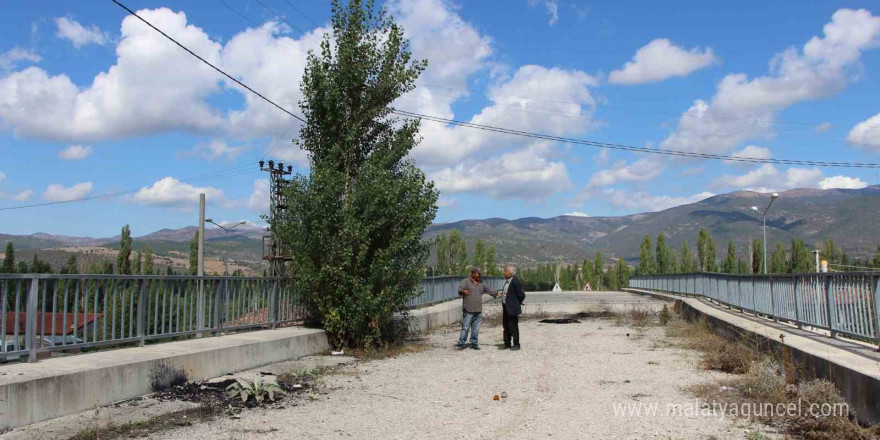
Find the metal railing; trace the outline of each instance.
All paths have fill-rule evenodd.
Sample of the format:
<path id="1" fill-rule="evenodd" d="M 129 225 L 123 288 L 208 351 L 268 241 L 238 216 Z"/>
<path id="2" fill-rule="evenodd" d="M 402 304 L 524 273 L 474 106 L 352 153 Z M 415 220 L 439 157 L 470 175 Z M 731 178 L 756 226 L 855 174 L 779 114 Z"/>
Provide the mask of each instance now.
<path id="1" fill-rule="evenodd" d="M 412 299 L 409 303 L 410 307 L 422 307 L 459 298 L 458 291 L 458 286 L 467 276 L 436 276 L 434 277 L 426 277 L 422 280 L 421 285 L 422 294 Z M 482 277 L 482 281 L 486 282 L 491 288 L 497 290 L 503 287 L 504 277 Z"/>
<path id="2" fill-rule="evenodd" d="M 253 328 L 271 328 L 303 320 L 306 314 L 301 296 L 293 290 L 289 278 L 206 277 L 188 276 L 157 276 L 0 274 L 0 361 L 17 360 L 24 355 L 33 363 L 40 352 L 66 351 L 118 344 L 145 344 L 150 341 L 202 334 L 218 335 L 231 331 Z"/>
<path id="3" fill-rule="evenodd" d="M 830 332 L 830 336 L 842 335 L 880 344 L 880 274 L 860 273 L 831 273 L 760 275 L 734 275 L 706 273 L 645 276 L 631 277 L 628 287 L 671 293 L 704 297 L 719 303 L 773 319 L 789 321 L 801 328 L 805 325 Z"/>
<path id="4" fill-rule="evenodd" d="M 294 290 L 289 278 L 228 277 L 19 274 L 0 274 L 0 362 L 20 360 L 36 361 L 38 354 L 62 351 L 76 351 L 112 345 L 137 344 L 141 346 L 153 341 L 209 334 L 215 336 L 238 330 L 275 327 L 303 321 L 307 315 L 304 297 Z M 457 288 L 464 276 L 425 277 L 420 284 L 420 294 L 409 302 L 410 307 L 420 307 L 458 298 Z M 492 289 L 501 289 L 504 277 L 483 277 Z"/>

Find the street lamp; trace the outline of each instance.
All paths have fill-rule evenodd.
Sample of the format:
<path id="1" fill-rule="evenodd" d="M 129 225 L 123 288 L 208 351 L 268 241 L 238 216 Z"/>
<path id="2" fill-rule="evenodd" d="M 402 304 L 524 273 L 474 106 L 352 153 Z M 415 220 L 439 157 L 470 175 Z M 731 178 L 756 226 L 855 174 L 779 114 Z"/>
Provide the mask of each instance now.
<path id="1" fill-rule="evenodd" d="M 227 228 L 215 222 L 212 219 L 208 218 L 204 221 L 211 223 L 220 228 L 224 230 L 225 234 L 225 237 L 228 241 L 228 232 L 238 226 L 245 224 L 247 222 L 242 221 L 231 226 Z M 228 251 L 226 251 L 224 258 L 225 272 L 225 276 L 229 276 L 228 267 Z"/>
<path id="2" fill-rule="evenodd" d="M 779 197 L 779 193 L 772 193 L 770 202 L 762 213 L 757 206 L 752 206 L 751 209 L 761 214 L 763 221 L 763 272 L 765 275 L 768 273 L 767 264 L 767 252 L 766 229 L 766 215 L 770 208 L 773 202 Z"/>

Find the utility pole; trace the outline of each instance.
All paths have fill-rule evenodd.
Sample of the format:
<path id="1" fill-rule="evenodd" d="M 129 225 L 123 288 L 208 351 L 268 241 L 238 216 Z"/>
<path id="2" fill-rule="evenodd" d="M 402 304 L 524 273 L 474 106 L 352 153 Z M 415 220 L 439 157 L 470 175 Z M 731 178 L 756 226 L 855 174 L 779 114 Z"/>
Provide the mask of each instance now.
<path id="1" fill-rule="evenodd" d="M 204 315 L 205 309 L 204 286 L 204 281 L 202 278 L 204 275 L 204 252 L 205 230 L 205 193 L 200 194 L 199 219 L 198 252 L 198 257 L 197 274 L 199 278 L 198 285 L 197 312 L 197 328 L 200 330 L 204 329 Z"/>
<path id="2" fill-rule="evenodd" d="M 270 187 L 269 222 L 268 235 L 263 235 L 263 259 L 268 260 L 270 264 L 270 276 L 274 277 L 281 276 L 284 272 L 284 262 L 291 259 L 290 255 L 285 255 L 285 249 L 280 241 L 271 231 L 274 220 L 279 216 L 282 210 L 287 209 L 284 199 L 283 191 L 286 185 L 289 181 L 286 177 L 292 175 L 292 166 L 288 165 L 285 170 L 284 164 L 279 162 L 277 165 L 272 160 L 268 161 L 268 168 L 265 162 L 261 160 L 259 163 L 260 170 L 268 172 L 270 176 Z"/>
<path id="3" fill-rule="evenodd" d="M 779 193 L 771 193 L 771 199 L 769 203 L 762 213 L 758 208 L 759 207 L 753 206 L 751 209 L 757 212 L 761 213 L 763 222 L 763 272 L 765 275 L 768 273 L 767 262 L 767 253 L 766 230 L 766 215 L 770 208 L 773 202 L 779 197 Z"/>
<path id="4" fill-rule="evenodd" d="M 243 225 L 247 222 L 242 221 L 231 226 L 227 228 L 215 222 L 210 218 L 204 220 L 209 223 L 211 223 L 220 228 L 224 230 L 225 234 L 225 238 L 227 242 L 228 247 L 228 235 L 229 231 L 240 225 Z M 224 260 L 225 268 L 224 275 L 229 277 L 228 264 L 228 249 L 224 254 Z"/>

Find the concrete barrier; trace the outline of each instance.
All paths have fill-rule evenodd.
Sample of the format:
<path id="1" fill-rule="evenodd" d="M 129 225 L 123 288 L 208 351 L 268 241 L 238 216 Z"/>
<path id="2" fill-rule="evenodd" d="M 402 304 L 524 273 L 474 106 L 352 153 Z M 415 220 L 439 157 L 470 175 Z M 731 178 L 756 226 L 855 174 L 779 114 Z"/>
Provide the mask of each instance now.
<path id="1" fill-rule="evenodd" d="M 741 338 L 744 332 L 762 352 L 785 355 L 809 377 L 824 378 L 834 383 L 861 422 L 867 424 L 880 423 L 880 355 L 873 353 L 871 347 L 850 341 L 836 340 L 790 326 L 739 313 L 732 313 L 715 305 L 709 304 L 696 298 L 687 298 L 636 289 L 624 289 L 631 292 L 649 295 L 675 302 L 675 311 L 691 322 L 705 318 L 717 335 L 733 340 Z"/>
<path id="2" fill-rule="evenodd" d="M 258 367 L 285 360 L 319 353 L 330 349 L 324 330 L 292 328 L 286 328 L 175 342 L 43 360 L 38 364 L 14 364 L 0 368 L 0 430 L 12 428 L 92 409 L 146 394 L 191 380 L 199 380 Z"/>

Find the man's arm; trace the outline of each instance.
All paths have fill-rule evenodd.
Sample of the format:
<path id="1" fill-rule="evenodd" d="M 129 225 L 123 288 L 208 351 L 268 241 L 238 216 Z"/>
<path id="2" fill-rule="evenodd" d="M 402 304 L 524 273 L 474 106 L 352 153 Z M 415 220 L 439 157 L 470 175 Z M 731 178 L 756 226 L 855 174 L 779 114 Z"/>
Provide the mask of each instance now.
<path id="1" fill-rule="evenodd" d="M 515 294 L 521 304 L 524 302 L 525 298 L 525 293 L 522 284 L 519 279 L 516 279 L 516 281 L 513 286 L 508 287 L 513 287 L 515 290 Z"/>
<path id="2" fill-rule="evenodd" d="M 463 280 L 460 284 L 458 289 L 458 293 L 461 297 L 462 296 L 470 294 L 470 293 L 467 289 L 467 280 Z"/>

